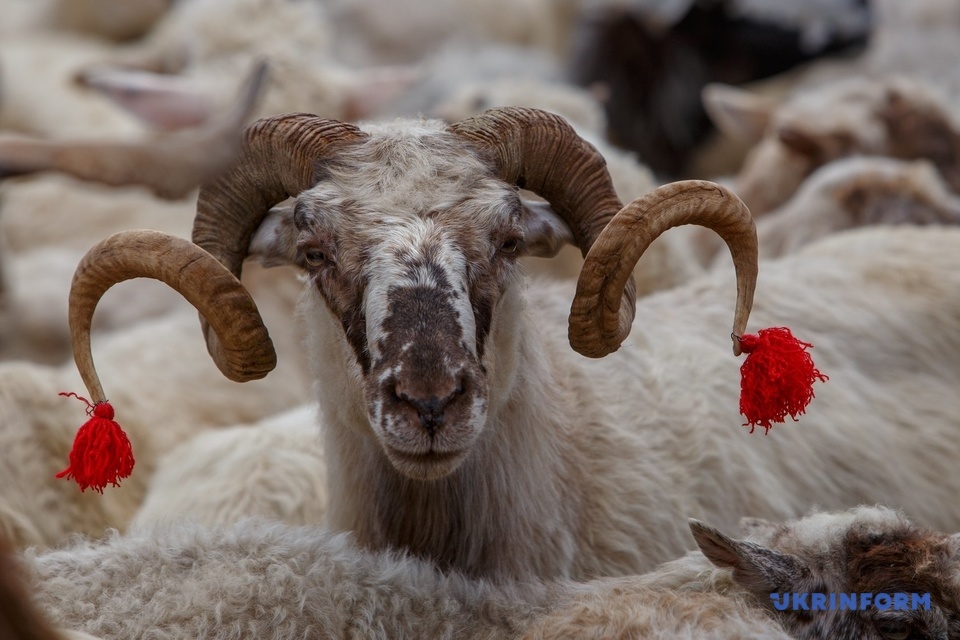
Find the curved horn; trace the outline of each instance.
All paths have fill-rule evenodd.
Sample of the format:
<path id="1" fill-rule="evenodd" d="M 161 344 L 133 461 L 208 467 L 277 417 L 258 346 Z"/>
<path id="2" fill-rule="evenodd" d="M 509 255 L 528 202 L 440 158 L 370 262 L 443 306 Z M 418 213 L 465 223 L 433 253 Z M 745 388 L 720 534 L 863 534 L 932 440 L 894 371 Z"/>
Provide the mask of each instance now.
<path id="1" fill-rule="evenodd" d="M 202 127 L 136 142 L 54 141 L 18 137 L 0 138 L 0 178 L 49 171 L 63 172 L 80 179 L 118 186 L 139 184 L 147 187 L 160 197 L 171 199 L 181 199 L 202 183 L 219 175 L 234 160 L 241 128 L 249 118 L 266 85 L 268 67 L 266 61 L 260 61 L 249 76 L 236 103 L 230 112 Z"/>
<path id="2" fill-rule="evenodd" d="M 476 116 L 450 125 L 450 130 L 493 155 L 496 168 L 502 180 L 534 192 L 549 201 L 554 211 L 564 219 L 570 227 L 577 245 L 585 256 L 599 234 L 613 216 L 623 207 L 615 192 L 603 156 L 588 142 L 581 138 L 563 118 L 548 112 L 530 108 L 507 107 L 488 110 Z"/>
<path id="3" fill-rule="evenodd" d="M 248 126 L 244 133 L 237 161 L 232 170 L 200 189 L 192 235 L 193 241 L 219 261 L 239 280 L 252 236 L 272 206 L 313 186 L 317 181 L 317 170 L 323 160 L 345 146 L 361 140 L 367 136 L 354 125 L 307 114 L 297 113 L 261 119 Z M 215 361 L 224 358 L 216 335 L 201 317 L 201 323 L 209 352 Z"/>
<path id="4" fill-rule="evenodd" d="M 602 357 L 617 350 L 630 331 L 634 314 L 634 308 L 627 308 L 621 293 L 642 253 L 665 230 L 685 224 L 697 224 L 711 229 L 722 237 L 730 250 L 736 268 L 737 298 L 733 328 L 735 356 L 740 354 L 738 336 L 743 335 L 752 305 L 757 273 L 758 248 L 756 232 L 752 216 L 741 200 L 729 190 L 715 183 L 691 180 L 668 184 L 655 189 L 627 205 L 605 228 L 587 256 L 580 274 L 569 320 L 569 341 L 575 350 L 588 357 Z"/>
<path id="5" fill-rule="evenodd" d="M 90 344 L 90 330 L 93 314 L 100 297 L 113 285 L 128 279 L 146 277 L 162 281 L 183 295 L 209 323 L 222 345 L 215 364 L 227 378 L 240 382 L 262 378 L 275 367 L 276 358 L 272 342 L 263 324 L 255 303 L 241 283 L 213 257 L 189 241 L 156 231 L 134 230 L 117 233 L 101 241 L 87 252 L 76 269 L 69 297 L 69 321 L 75 363 L 93 402 L 98 403 L 106 400 L 93 363 Z"/>
<path id="6" fill-rule="evenodd" d="M 581 138 L 563 118 L 548 112 L 530 108 L 509 107 L 490 110 L 452 125 L 451 130 L 492 155 L 501 179 L 534 192 L 549 201 L 554 211 L 566 221 L 582 254 L 586 257 L 606 226 L 623 206 L 614 188 L 603 157 L 590 143 Z M 622 304 L 617 305 L 626 314 L 625 321 L 632 324 L 636 295 L 635 283 L 631 272 L 624 275 L 621 288 Z"/>

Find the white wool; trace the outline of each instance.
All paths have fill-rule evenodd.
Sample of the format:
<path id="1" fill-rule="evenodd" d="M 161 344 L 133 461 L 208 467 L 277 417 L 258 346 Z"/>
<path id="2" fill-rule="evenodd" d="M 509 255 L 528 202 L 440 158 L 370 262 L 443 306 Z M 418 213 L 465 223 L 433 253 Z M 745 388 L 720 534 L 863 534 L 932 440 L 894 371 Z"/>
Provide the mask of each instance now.
<path id="1" fill-rule="evenodd" d="M 61 550 L 27 554 L 24 559 L 38 603 L 56 624 L 94 634 L 105 640 L 139 637 L 173 640 L 201 637 L 211 640 L 237 639 L 254 636 L 263 640 L 297 637 L 377 637 L 481 638 L 640 637 L 655 639 L 786 639 L 777 622 L 736 592 L 724 593 L 702 580 L 688 578 L 685 593 L 657 589 L 657 574 L 579 584 L 568 582 L 491 584 L 440 571 L 430 564 L 394 552 L 370 553 L 358 549 L 349 536 L 314 527 L 295 528 L 274 523 L 246 520 L 232 526 L 206 529 L 188 521 L 124 536 L 111 536 L 100 543 L 78 541 Z M 700 557 L 700 573 L 710 566 Z"/>
<path id="2" fill-rule="evenodd" d="M 315 408 L 304 406 L 269 417 L 258 423 L 208 431 L 186 440 L 160 458 L 142 504 L 131 522 L 131 529 L 142 529 L 163 521 L 174 520 L 188 516 L 197 522 L 211 525 L 233 523 L 245 517 L 275 518 L 292 524 L 318 524 L 323 522 L 326 506 L 326 470 L 319 431 L 316 427 Z"/>

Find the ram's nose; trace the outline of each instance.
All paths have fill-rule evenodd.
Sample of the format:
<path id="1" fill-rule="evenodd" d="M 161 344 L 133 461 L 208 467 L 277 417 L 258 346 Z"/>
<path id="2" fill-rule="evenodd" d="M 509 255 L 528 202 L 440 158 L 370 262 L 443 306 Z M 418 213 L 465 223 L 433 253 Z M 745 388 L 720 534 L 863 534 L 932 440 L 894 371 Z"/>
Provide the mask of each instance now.
<path id="1" fill-rule="evenodd" d="M 461 373 L 446 380 L 438 381 L 433 384 L 423 384 L 423 380 L 411 381 L 406 381 L 402 378 L 398 378 L 395 384 L 394 393 L 397 398 L 412 407 L 416 411 L 419 418 L 421 427 L 432 437 L 443 428 L 445 412 L 448 406 L 464 394 L 465 384 L 465 376 Z"/>

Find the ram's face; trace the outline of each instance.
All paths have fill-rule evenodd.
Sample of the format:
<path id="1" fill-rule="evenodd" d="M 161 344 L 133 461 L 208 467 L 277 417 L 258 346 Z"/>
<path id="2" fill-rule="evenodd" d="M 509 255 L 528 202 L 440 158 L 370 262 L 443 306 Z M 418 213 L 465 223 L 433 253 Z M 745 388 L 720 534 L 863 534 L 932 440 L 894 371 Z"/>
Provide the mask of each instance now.
<path id="1" fill-rule="evenodd" d="M 494 178 L 480 160 L 444 139 L 421 138 L 371 142 L 337 163 L 316 187 L 301 195 L 294 211 L 297 260 L 339 323 L 363 379 L 369 422 L 386 456 L 399 472 L 416 479 L 435 479 L 451 473 L 467 455 L 486 423 L 488 404 L 487 362 L 492 321 L 504 291 L 516 280 L 516 258 L 524 250 L 523 210 L 516 190 Z"/>

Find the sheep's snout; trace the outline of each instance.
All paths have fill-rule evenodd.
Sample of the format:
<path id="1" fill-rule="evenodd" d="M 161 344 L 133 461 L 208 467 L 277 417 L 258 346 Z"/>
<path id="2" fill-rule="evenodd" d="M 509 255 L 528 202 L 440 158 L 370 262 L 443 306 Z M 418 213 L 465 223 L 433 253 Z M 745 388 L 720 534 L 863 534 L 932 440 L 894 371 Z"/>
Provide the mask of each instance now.
<path id="1" fill-rule="evenodd" d="M 462 273 L 452 273 L 449 263 L 410 260 L 404 269 L 396 270 L 402 275 L 384 283 L 375 282 L 367 290 L 367 339 L 370 346 L 371 366 L 366 376 L 365 392 L 370 425 L 381 449 L 396 470 L 411 479 L 432 480 L 448 476 L 465 459 L 487 421 L 488 383 L 478 353 L 476 321 Z"/>
<path id="2" fill-rule="evenodd" d="M 456 377 L 440 380 L 439 388 L 430 388 L 420 384 L 415 384 L 420 381 L 406 379 L 402 377 L 397 379 L 393 393 L 397 400 L 409 404 L 417 413 L 422 428 L 433 438 L 443 426 L 445 409 L 453 402 L 464 394 L 465 378 L 462 373 Z"/>
<path id="3" fill-rule="evenodd" d="M 467 455 L 486 421 L 486 384 L 479 368 L 464 360 L 462 366 L 449 367 L 441 373 L 436 366 L 429 375 L 424 369 L 407 360 L 396 366 L 385 376 L 370 399 L 371 422 L 383 450 L 392 465 L 402 474 L 413 479 L 426 480 L 439 479 L 452 473 Z"/>

